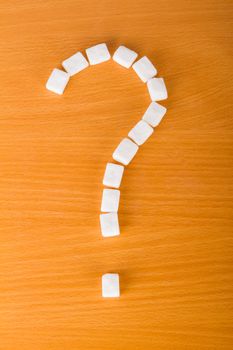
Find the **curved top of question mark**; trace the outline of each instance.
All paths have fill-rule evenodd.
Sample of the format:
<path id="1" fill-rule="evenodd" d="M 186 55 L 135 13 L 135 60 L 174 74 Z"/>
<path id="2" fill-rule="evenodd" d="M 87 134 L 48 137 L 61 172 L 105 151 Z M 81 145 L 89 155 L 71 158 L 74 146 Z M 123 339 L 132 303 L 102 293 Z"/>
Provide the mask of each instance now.
<path id="1" fill-rule="evenodd" d="M 154 78 L 157 74 L 157 70 L 150 60 L 145 56 L 135 62 L 139 54 L 121 45 L 115 52 L 113 56 L 113 60 L 125 68 L 132 68 L 143 82 L 147 84 L 148 91 L 152 101 L 140 121 L 132 128 L 128 134 L 128 138 L 123 139 L 113 153 L 112 158 L 123 165 L 108 163 L 104 175 L 103 184 L 110 189 L 104 189 L 103 192 L 101 211 L 108 214 L 101 214 L 100 217 L 102 236 L 106 237 L 119 235 L 120 233 L 117 214 L 119 205 L 120 192 L 118 189 L 120 185 L 125 166 L 129 164 L 136 154 L 139 148 L 152 134 L 155 128 L 161 121 L 167 110 L 165 107 L 156 102 L 167 98 L 167 90 L 163 78 Z M 88 61 L 80 51 L 70 57 L 62 62 L 62 66 L 66 71 L 55 68 L 52 72 L 46 84 L 47 89 L 61 95 L 64 91 L 71 77 L 88 67 L 90 65 L 95 65 L 110 60 L 111 56 L 106 44 L 102 43 L 91 47 L 86 50 Z"/>

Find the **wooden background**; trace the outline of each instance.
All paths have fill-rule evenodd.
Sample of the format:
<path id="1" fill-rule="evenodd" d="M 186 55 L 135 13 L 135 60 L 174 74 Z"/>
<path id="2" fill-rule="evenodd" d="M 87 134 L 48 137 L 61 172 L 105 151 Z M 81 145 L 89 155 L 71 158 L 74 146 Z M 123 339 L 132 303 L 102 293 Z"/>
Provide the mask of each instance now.
<path id="1" fill-rule="evenodd" d="M 0 100 L 0 340 L 0 350 L 71 350 L 224 349 L 233 349 L 232 258 L 233 141 L 232 94 L 232 0 L 165 1 L 145 0 L 93 1 L 57 0 L 36 1 L 28 0 L 8 0 L 0 3 L 0 75 L 1 79 Z M 112 53 L 119 45 L 123 44 L 152 59 L 167 84 L 169 99 L 163 103 L 169 110 L 166 117 L 126 170 L 121 189 L 120 218 L 122 233 L 118 238 L 102 239 L 99 228 L 99 213 L 104 169 L 118 143 L 141 117 L 150 102 L 146 87 L 132 70 L 125 70 L 112 61 L 90 68 L 72 78 L 63 96 L 57 96 L 45 89 L 45 83 L 52 69 L 60 66 L 60 62 L 77 51 L 101 42 L 107 42 Z M 118 300 L 106 300 L 101 297 L 101 275 L 107 272 L 120 272 L 122 295 Z"/>

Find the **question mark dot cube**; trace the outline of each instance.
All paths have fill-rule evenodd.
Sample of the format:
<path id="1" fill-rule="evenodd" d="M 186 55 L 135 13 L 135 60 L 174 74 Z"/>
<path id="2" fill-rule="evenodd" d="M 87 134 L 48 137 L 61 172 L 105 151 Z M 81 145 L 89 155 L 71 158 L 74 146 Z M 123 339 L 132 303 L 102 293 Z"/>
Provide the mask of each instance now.
<path id="1" fill-rule="evenodd" d="M 87 49 L 86 48 L 86 52 L 90 65 L 95 65 L 106 61 L 110 59 L 111 57 L 106 44 L 104 43 L 103 43 L 91 47 Z"/>
<path id="2" fill-rule="evenodd" d="M 118 190 L 108 189 L 104 189 L 103 191 L 101 208 L 101 212 L 118 212 L 119 203 L 120 197 L 120 191 Z"/>
<path id="3" fill-rule="evenodd" d="M 120 186 L 124 170 L 124 167 L 121 165 L 111 163 L 107 163 L 107 164 L 103 180 L 103 184 L 106 186 L 115 188 L 119 188 Z"/>
<path id="4" fill-rule="evenodd" d="M 168 96 L 166 87 L 163 78 L 152 78 L 154 79 L 150 79 L 147 83 L 148 90 L 152 101 L 158 101 L 162 100 L 167 99 Z"/>
<path id="5" fill-rule="evenodd" d="M 126 138 L 122 140 L 115 150 L 113 154 L 113 159 L 125 165 L 128 165 L 137 153 L 139 147 L 132 141 L 127 138 Z"/>
<path id="6" fill-rule="evenodd" d="M 163 106 L 155 102 L 151 102 L 151 103 L 144 114 L 142 119 L 144 120 L 153 127 L 157 127 L 166 113 L 167 109 Z"/>
<path id="7" fill-rule="evenodd" d="M 152 135 L 153 131 L 154 131 L 152 127 L 145 122 L 146 121 L 140 120 L 129 133 L 128 136 L 135 142 L 139 145 L 141 145 Z"/>
<path id="8" fill-rule="evenodd" d="M 105 214 L 101 214 L 100 217 L 100 221 L 102 236 L 105 237 L 110 237 L 117 236 L 120 234 L 120 230 L 119 226 L 118 217 L 117 213 L 107 213 Z"/>
<path id="9" fill-rule="evenodd" d="M 130 68 L 130 67 L 136 59 L 138 55 L 137 53 L 129 49 L 124 46 L 119 46 L 119 47 L 115 52 L 113 56 L 113 60 L 119 64 L 126 68 Z"/>
<path id="10" fill-rule="evenodd" d="M 69 80 L 70 76 L 69 74 L 59 69 L 55 68 L 52 72 L 46 84 L 46 88 L 51 91 L 60 95 L 62 95 L 67 84 Z"/>
<path id="11" fill-rule="evenodd" d="M 145 83 L 146 82 L 157 74 L 157 70 L 150 60 L 145 56 L 139 60 L 134 63 L 132 67 L 141 80 Z"/>
<path id="12" fill-rule="evenodd" d="M 67 59 L 62 62 L 62 65 L 67 72 L 72 76 L 78 73 L 89 66 L 89 64 L 88 62 L 81 52 L 77 52 L 77 53 L 73 55 Z"/>
<path id="13" fill-rule="evenodd" d="M 102 276 L 102 296 L 107 298 L 110 297 L 120 297 L 120 291 L 119 278 L 119 274 L 113 273 L 107 273 Z"/>

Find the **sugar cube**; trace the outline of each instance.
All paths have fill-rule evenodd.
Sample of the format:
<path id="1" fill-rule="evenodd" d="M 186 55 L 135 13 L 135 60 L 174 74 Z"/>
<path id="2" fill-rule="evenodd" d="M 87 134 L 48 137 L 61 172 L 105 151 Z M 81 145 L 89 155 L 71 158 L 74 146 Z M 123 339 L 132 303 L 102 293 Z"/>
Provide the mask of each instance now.
<path id="1" fill-rule="evenodd" d="M 92 65 L 93 65 L 101 63 L 106 61 L 110 59 L 111 57 L 106 44 L 104 43 L 103 43 L 91 47 L 87 49 L 86 48 L 86 53 L 91 66 Z"/>
<path id="2" fill-rule="evenodd" d="M 158 101 L 162 100 L 167 99 L 168 96 L 166 87 L 163 78 L 154 78 L 149 80 L 148 79 L 147 85 L 150 96 L 152 101 Z"/>
<path id="3" fill-rule="evenodd" d="M 107 273 L 102 276 L 102 296 L 105 297 L 119 297 L 120 295 L 119 276 L 119 274 L 115 273 Z"/>
<path id="4" fill-rule="evenodd" d="M 52 72 L 46 84 L 46 88 L 51 91 L 58 94 L 63 94 L 63 92 L 69 80 L 70 76 L 69 74 L 59 69 L 55 68 Z"/>
<path id="5" fill-rule="evenodd" d="M 153 129 L 153 128 L 144 121 L 142 120 L 140 120 L 130 131 L 128 135 L 131 139 L 139 145 L 142 145 L 152 134 L 154 130 Z"/>
<path id="6" fill-rule="evenodd" d="M 67 72 L 72 76 L 89 66 L 89 64 L 88 62 L 81 52 L 77 52 L 77 53 L 73 55 L 67 59 L 62 62 L 62 65 Z"/>
<path id="7" fill-rule="evenodd" d="M 115 52 L 113 56 L 113 60 L 119 64 L 126 68 L 129 68 L 133 63 L 136 59 L 138 55 L 137 53 L 129 49 L 124 46 L 119 46 L 117 50 Z"/>
<path id="8" fill-rule="evenodd" d="M 151 103 L 144 114 L 142 119 L 144 120 L 152 126 L 155 127 L 160 123 L 167 110 L 165 107 L 155 102 L 151 102 Z"/>
<path id="9" fill-rule="evenodd" d="M 121 165 L 111 163 L 107 163 L 107 164 L 103 180 L 103 184 L 106 186 L 115 188 L 119 188 L 122 178 L 124 170 L 124 167 Z"/>
<path id="10" fill-rule="evenodd" d="M 139 147 L 135 143 L 130 140 L 126 138 L 122 140 L 115 150 L 113 154 L 113 159 L 125 165 L 128 165 L 134 157 L 137 152 Z"/>
<path id="11" fill-rule="evenodd" d="M 145 56 L 144 56 L 133 64 L 133 68 L 136 73 L 143 82 L 147 82 L 148 80 L 152 78 L 157 74 L 157 70 L 156 69 L 150 60 Z"/>
<path id="12" fill-rule="evenodd" d="M 102 198 L 101 211 L 104 212 L 116 212 L 118 211 L 120 196 L 120 191 L 118 190 L 108 189 L 104 189 L 103 192 Z"/>
<path id="13" fill-rule="evenodd" d="M 105 214 L 100 214 L 100 222 L 102 235 L 105 237 L 110 237 L 119 235 L 120 233 L 118 218 L 118 217 L 117 213 L 107 213 Z"/>

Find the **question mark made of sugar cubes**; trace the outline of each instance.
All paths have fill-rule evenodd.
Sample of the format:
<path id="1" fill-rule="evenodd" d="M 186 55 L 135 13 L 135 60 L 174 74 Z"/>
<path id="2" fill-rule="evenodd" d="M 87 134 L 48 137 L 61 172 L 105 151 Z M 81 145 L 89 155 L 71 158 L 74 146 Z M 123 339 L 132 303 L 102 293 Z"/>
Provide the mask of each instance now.
<path id="1" fill-rule="evenodd" d="M 167 99 L 167 90 L 163 78 L 155 78 L 157 71 L 151 61 L 145 56 L 134 63 L 138 55 L 137 53 L 129 49 L 124 46 L 120 46 L 115 52 L 113 56 L 113 60 L 122 66 L 128 68 L 132 67 L 141 80 L 146 83 L 152 101 L 140 121 L 132 128 L 128 134 L 128 138 L 123 139 L 114 151 L 112 156 L 115 161 L 122 164 L 107 163 L 103 181 L 103 185 L 110 188 L 103 189 L 101 208 L 100 221 L 101 232 L 104 237 L 109 237 L 118 236 L 120 232 L 118 217 L 118 210 L 120 197 L 120 193 L 119 189 L 124 171 L 124 166 L 127 166 L 135 156 L 139 148 L 152 134 L 155 128 L 160 122 L 165 114 L 167 109 L 155 101 Z M 58 94 L 62 94 L 71 76 L 76 74 L 91 65 L 95 65 L 109 60 L 111 56 L 106 44 L 102 43 L 86 49 L 86 53 L 89 63 L 80 51 L 62 62 L 62 65 L 66 71 L 54 68 L 46 84 L 46 88 L 51 91 Z M 120 297 L 119 274 L 115 273 L 107 273 L 102 276 L 102 297 Z"/>

